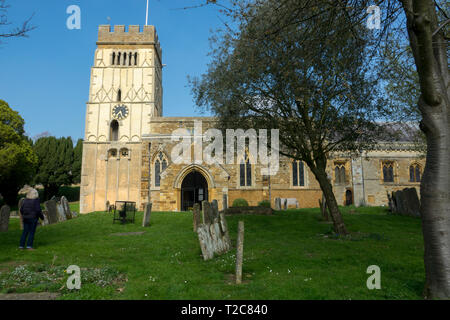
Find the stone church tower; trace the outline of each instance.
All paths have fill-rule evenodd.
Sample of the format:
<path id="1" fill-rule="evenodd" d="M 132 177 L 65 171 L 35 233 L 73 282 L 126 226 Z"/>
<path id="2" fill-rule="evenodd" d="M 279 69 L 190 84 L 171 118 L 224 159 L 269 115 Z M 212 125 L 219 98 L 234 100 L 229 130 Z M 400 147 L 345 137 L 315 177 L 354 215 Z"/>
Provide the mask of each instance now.
<path id="1" fill-rule="evenodd" d="M 97 46 L 95 53 L 94 64 L 91 71 L 89 98 L 86 109 L 86 123 L 84 140 L 80 203 L 80 212 L 104 211 L 106 201 L 124 200 L 135 201 L 140 205 L 142 136 L 149 133 L 151 117 L 162 117 L 162 53 L 156 31 L 154 26 L 144 26 L 142 31 L 139 26 L 129 26 L 127 31 L 123 25 L 115 26 L 113 31 L 109 25 L 103 25 L 99 27 Z"/>

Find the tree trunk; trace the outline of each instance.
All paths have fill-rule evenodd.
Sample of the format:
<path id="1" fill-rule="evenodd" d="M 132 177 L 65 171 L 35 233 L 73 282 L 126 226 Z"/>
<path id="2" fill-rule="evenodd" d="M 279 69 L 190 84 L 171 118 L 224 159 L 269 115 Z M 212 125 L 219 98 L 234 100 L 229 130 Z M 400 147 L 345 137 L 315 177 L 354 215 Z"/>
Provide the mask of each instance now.
<path id="1" fill-rule="evenodd" d="M 426 283 L 424 293 L 425 298 L 450 298 L 450 185 L 449 181 L 450 169 L 450 137 L 448 116 L 443 115 L 440 117 L 436 113 L 432 122 L 439 123 L 440 130 L 437 132 L 430 132 L 426 135 L 427 139 L 427 153 L 425 170 L 423 176 L 421 186 L 421 205 L 422 227 L 425 247 L 424 258 L 426 277 Z M 446 105 L 442 105 L 442 110 L 449 109 L 450 105 L 447 101 Z M 423 123 L 426 129 L 428 121 L 424 119 Z"/>
<path id="2" fill-rule="evenodd" d="M 407 19 L 407 26 L 410 43 L 414 56 L 420 81 L 421 95 L 419 101 L 419 107 L 422 114 L 421 129 L 426 134 L 427 148 L 426 164 L 421 183 L 421 205 L 422 227 L 425 247 L 424 258 L 426 277 L 424 296 L 429 299 L 450 299 L 450 115 L 449 76 L 446 40 L 441 32 L 437 32 L 438 26 L 435 6 L 433 0 L 402 0 L 403 5 Z"/>
<path id="3" fill-rule="evenodd" d="M 322 191 L 325 198 L 325 202 L 327 206 L 333 222 L 334 227 L 334 231 L 338 234 L 343 235 L 349 234 L 346 228 L 336 200 L 332 188 L 332 186 L 328 178 L 324 167 L 323 169 L 317 168 L 312 169 L 314 174 L 320 185 Z"/>

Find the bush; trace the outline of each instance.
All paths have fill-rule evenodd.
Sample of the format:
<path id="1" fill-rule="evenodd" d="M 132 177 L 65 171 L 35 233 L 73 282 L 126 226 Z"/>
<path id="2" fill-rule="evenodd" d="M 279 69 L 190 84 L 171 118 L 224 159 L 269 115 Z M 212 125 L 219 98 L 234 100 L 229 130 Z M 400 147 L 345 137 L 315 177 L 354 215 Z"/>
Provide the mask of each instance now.
<path id="1" fill-rule="evenodd" d="M 248 207 L 249 205 L 247 201 L 248 200 L 246 200 L 242 198 L 238 198 L 233 201 L 233 205 L 231 206 L 236 207 Z"/>
<path id="2" fill-rule="evenodd" d="M 270 208 L 271 206 L 271 204 L 269 200 L 262 200 L 264 201 L 260 201 L 258 204 L 258 206 L 263 207 L 265 207 Z"/>

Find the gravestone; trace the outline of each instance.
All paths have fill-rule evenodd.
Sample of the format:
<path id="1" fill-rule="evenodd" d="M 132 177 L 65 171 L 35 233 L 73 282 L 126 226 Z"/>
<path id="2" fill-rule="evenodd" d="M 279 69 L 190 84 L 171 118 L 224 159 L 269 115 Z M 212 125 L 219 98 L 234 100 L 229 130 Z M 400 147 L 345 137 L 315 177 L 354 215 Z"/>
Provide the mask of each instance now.
<path id="1" fill-rule="evenodd" d="M 45 208 L 48 213 L 48 218 L 49 224 L 54 224 L 58 222 L 58 214 L 56 206 L 56 202 L 53 200 L 49 200 L 45 202 L 44 205 Z"/>
<path id="2" fill-rule="evenodd" d="M 404 200 L 403 202 L 405 205 L 405 214 L 415 217 L 419 217 L 421 216 L 420 211 L 420 202 L 418 197 L 417 190 L 414 188 L 407 188 L 403 190 L 403 196 Z"/>
<path id="3" fill-rule="evenodd" d="M 44 217 L 44 219 L 45 220 L 41 221 L 41 225 L 44 226 L 49 224 L 48 216 L 48 212 L 45 210 L 43 210 L 42 213 Z"/>
<path id="4" fill-rule="evenodd" d="M 223 194 L 223 210 L 229 209 L 228 208 L 228 199 L 227 194 Z"/>
<path id="5" fill-rule="evenodd" d="M 210 203 L 207 201 L 203 201 L 202 204 L 202 220 L 204 224 L 208 224 L 209 225 L 214 222 L 213 221 L 214 217 L 213 216 L 213 211 L 211 203 Z"/>
<path id="6" fill-rule="evenodd" d="M 395 213 L 396 211 L 394 202 L 393 198 L 394 197 L 390 195 L 388 191 L 387 193 L 388 201 L 389 212 L 391 213 Z"/>
<path id="7" fill-rule="evenodd" d="M 110 212 L 110 202 L 108 201 L 106 201 L 106 207 L 105 211 L 108 212 Z"/>
<path id="8" fill-rule="evenodd" d="M 26 198 L 22 198 L 19 200 L 18 207 L 18 212 L 20 220 L 20 229 L 23 230 L 23 219 L 22 214 L 20 210 L 21 207 L 25 199 Z"/>
<path id="9" fill-rule="evenodd" d="M 144 227 L 148 227 L 150 224 L 150 219 L 152 207 L 152 203 L 150 202 L 151 203 L 146 203 L 144 209 L 144 213 L 142 226 Z"/>
<path id="10" fill-rule="evenodd" d="M 74 211 L 73 213 L 72 211 L 72 218 L 76 218 L 78 215 L 78 213 Z"/>
<path id="11" fill-rule="evenodd" d="M 281 200 L 278 196 L 276 199 L 275 197 L 275 210 L 280 211 L 281 209 Z"/>
<path id="12" fill-rule="evenodd" d="M 401 191 L 397 191 L 394 193 L 395 205 L 396 209 L 396 213 L 401 214 L 405 214 L 405 206 L 403 194 L 403 191 L 399 190 Z"/>
<path id="13" fill-rule="evenodd" d="M 282 201 L 283 205 L 283 209 L 286 210 L 287 210 L 288 206 L 287 208 L 287 199 L 283 198 Z"/>
<path id="14" fill-rule="evenodd" d="M 0 232 L 6 232 L 8 231 L 10 215 L 10 207 L 6 205 L 5 205 L 1 207 L 0 212 Z"/>
<path id="15" fill-rule="evenodd" d="M 206 201 L 202 201 L 203 215 L 202 223 L 198 225 L 197 230 L 201 249 L 204 260 L 207 260 L 213 258 L 215 253 L 220 254 L 229 251 L 231 247 L 231 243 L 229 238 L 228 227 L 226 222 L 224 213 L 218 214 L 218 210 L 216 206 Z M 217 217 L 213 218 L 216 214 L 217 212 Z"/>
<path id="16" fill-rule="evenodd" d="M 202 222 L 201 212 L 199 203 L 195 203 L 193 207 L 193 228 L 194 232 L 197 232 L 198 227 Z"/>
<path id="17" fill-rule="evenodd" d="M 58 219 L 59 222 L 62 222 L 67 220 L 66 217 L 63 206 L 62 206 L 61 202 L 56 202 L 56 207 Z"/>
<path id="18" fill-rule="evenodd" d="M 69 203 L 66 197 L 64 196 L 62 196 L 61 199 L 61 204 L 63 208 L 65 216 L 67 220 L 72 219 L 72 212 L 71 214 Z"/>
<path id="19" fill-rule="evenodd" d="M 211 204 L 213 216 L 213 219 L 215 219 L 219 217 L 218 202 L 219 201 L 214 199 Z"/>

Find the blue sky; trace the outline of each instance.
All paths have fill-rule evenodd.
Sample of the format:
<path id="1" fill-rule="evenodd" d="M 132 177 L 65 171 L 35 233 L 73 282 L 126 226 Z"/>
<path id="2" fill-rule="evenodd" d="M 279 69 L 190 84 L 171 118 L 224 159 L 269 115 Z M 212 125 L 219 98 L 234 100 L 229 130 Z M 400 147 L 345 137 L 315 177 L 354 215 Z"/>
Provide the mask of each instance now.
<path id="1" fill-rule="evenodd" d="M 146 0 L 6 0 L 11 7 L 8 12 L 8 19 L 15 27 L 34 13 L 33 22 L 38 28 L 30 33 L 30 38 L 9 39 L 0 45 L 0 99 L 4 100 L 25 119 L 25 129 L 28 135 L 32 137 L 46 131 L 55 136 L 70 136 L 74 139 L 83 138 L 84 132 L 85 110 L 89 92 L 90 70 L 96 45 L 98 25 L 104 24 L 119 25 L 144 25 Z M 195 76 L 205 72 L 209 61 L 208 52 L 210 51 L 209 38 L 214 30 L 222 26 L 221 17 L 216 7 L 207 7 L 185 10 L 176 10 L 187 6 L 200 3 L 202 0 L 150 0 L 149 24 L 156 26 L 163 51 L 163 63 L 167 64 L 163 72 L 164 100 L 164 116 L 191 116 L 200 114 L 193 101 L 187 81 L 187 75 Z M 65 22 L 69 16 L 66 12 L 67 7 L 74 4 L 81 8 L 81 30 L 68 30 Z"/>

